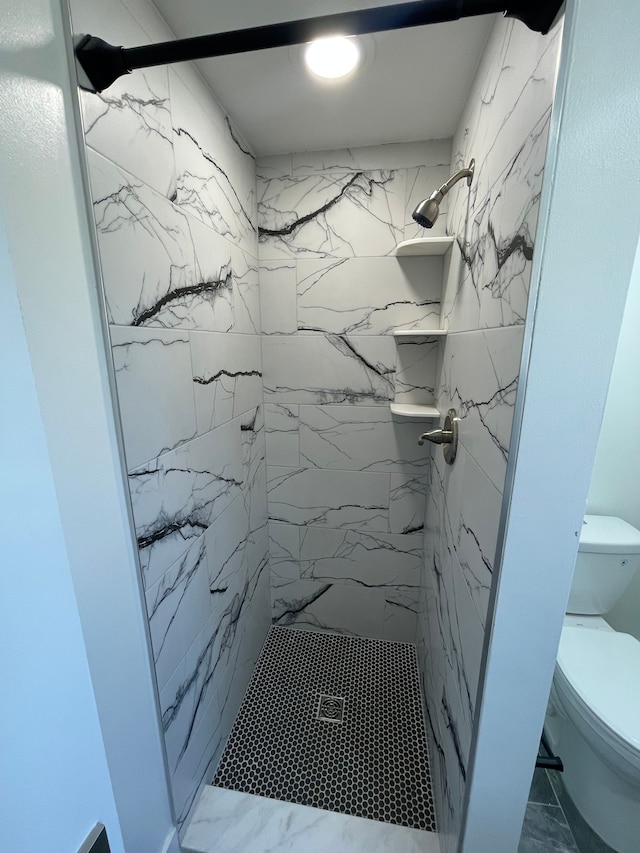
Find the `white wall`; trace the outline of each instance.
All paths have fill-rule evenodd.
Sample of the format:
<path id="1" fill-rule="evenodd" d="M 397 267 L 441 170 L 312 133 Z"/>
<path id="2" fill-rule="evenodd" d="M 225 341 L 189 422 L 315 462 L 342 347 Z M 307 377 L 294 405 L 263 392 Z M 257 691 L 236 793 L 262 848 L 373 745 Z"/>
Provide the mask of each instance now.
<path id="1" fill-rule="evenodd" d="M 493 612 L 471 778 L 463 853 L 512 853 L 516 851 L 550 688 L 614 354 L 640 231 L 640 162 L 637 153 L 640 59 L 637 49 L 640 8 L 635 0 L 616 3 L 615 14 L 598 0 L 569 1 L 544 187 L 532 286 L 537 299 L 527 323 L 525 353 L 530 365 L 519 396 L 515 420 L 517 453 L 508 473 L 506 494 L 511 494 L 504 541 L 498 551 L 500 574 Z M 604 217 L 593 217 L 593 199 L 612 198 Z"/>
<path id="2" fill-rule="evenodd" d="M 2 418 L 0 428 L 0 469 L 3 475 L 0 502 L 2 565 L 0 572 L 0 675 L 3 697 L 0 707 L 0 749 L 3 767 L 0 800 L 0 849 L 25 853 L 39 853 L 44 850 L 75 851 L 98 820 L 106 825 L 112 852 L 124 851 L 97 713 L 46 444 L 18 301 L 4 225 L 0 220 L 0 384 L 2 400 Z M 0 84 L 5 94 L 6 77 Z"/>
<path id="3" fill-rule="evenodd" d="M 2 821 L 3 831 L 42 833 L 40 849 L 74 850 L 103 810 L 114 829 L 114 848 L 122 849 L 88 691 L 86 665 L 68 582 L 72 580 L 124 844 L 129 851 L 159 851 L 173 831 L 151 670 L 113 412 L 86 208 L 79 163 L 64 17 L 58 0 L 1 1 L 0 6 L 0 111 L 2 115 L 0 201 L 13 272 L 2 284 L 17 290 L 48 456 L 43 460 L 42 433 L 33 433 L 32 459 L 9 436 L 5 447 L 11 462 L 25 470 L 39 458 L 43 463 L 30 474 L 28 496 L 9 491 L 8 502 L 28 528 L 20 538 L 21 550 L 11 554 L 16 579 L 9 605 L 17 622 L 9 621 L 2 653 L 24 658 L 22 694 L 9 706 L 12 741 L 26 746 L 10 786 L 13 824 Z M 46 548 L 45 518 L 39 515 L 38 501 L 46 499 L 47 513 L 52 519 L 51 475 L 57 501 L 52 551 Z M 40 789 L 52 802 L 52 823 L 59 828 L 60 845 L 47 838 L 46 804 L 34 801 Z M 2 845 L 3 849 L 21 851 L 31 848 L 21 842 Z M 18 418 L 18 411 L 3 405 L 3 418 Z M 33 717 L 16 718 L 27 700 Z M 33 404 L 23 428 L 26 437 L 34 418 Z M 10 365 L 22 358 L 17 349 L 8 356 Z M 64 533 L 66 556 L 61 549 L 60 530 Z M 33 730 L 38 717 L 43 729 Z"/>
<path id="4" fill-rule="evenodd" d="M 640 443 L 637 439 L 638 424 L 640 424 L 640 384 L 638 380 L 640 360 L 640 250 L 639 245 L 626 304 L 596 457 L 589 495 L 588 513 L 619 516 L 640 530 Z M 621 600 L 608 616 L 608 621 L 618 630 L 628 632 L 640 639 L 640 572 L 638 572 Z"/>

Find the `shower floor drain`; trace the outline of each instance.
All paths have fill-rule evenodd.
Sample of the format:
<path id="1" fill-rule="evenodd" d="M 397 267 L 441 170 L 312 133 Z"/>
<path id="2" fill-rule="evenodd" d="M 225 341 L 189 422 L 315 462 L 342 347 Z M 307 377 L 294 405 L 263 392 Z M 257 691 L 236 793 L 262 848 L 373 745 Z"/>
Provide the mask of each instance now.
<path id="1" fill-rule="evenodd" d="M 212 784 L 220 787 L 413 828 L 435 831 L 436 827 L 416 655 L 413 645 L 273 626 L 268 635 Z"/>
<path id="2" fill-rule="evenodd" d="M 321 721 L 341 723 L 343 721 L 344 703 L 344 698 L 320 694 L 317 715 L 317 719 Z"/>

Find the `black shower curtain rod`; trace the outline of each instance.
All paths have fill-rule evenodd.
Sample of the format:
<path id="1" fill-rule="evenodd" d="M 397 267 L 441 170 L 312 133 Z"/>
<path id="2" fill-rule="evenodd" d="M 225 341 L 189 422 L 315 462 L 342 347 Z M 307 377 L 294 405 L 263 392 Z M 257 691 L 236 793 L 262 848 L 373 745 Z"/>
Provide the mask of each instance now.
<path id="1" fill-rule="evenodd" d="M 119 77 L 136 69 L 172 63 L 306 43 L 315 39 L 338 34 L 353 35 L 393 30 L 457 20 L 465 17 L 502 12 L 508 17 L 517 18 L 534 31 L 546 34 L 554 23 L 564 0 L 420 0 L 376 8 L 342 13 L 191 38 L 131 48 L 112 45 L 93 35 L 81 36 L 76 47 L 76 57 L 81 67 L 80 86 L 96 93 L 108 88 Z"/>

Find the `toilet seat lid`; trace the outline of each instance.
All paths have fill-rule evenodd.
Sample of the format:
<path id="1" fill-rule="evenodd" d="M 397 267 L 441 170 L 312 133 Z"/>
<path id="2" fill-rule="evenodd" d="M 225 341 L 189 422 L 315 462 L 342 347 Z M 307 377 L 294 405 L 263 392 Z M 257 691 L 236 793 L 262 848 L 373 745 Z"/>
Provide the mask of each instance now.
<path id="1" fill-rule="evenodd" d="M 614 734 L 627 744 L 640 751 L 640 642 L 630 635 L 612 631 L 604 631 L 581 627 L 564 627 L 562 632 L 558 656 L 558 665 L 570 686 L 590 711 Z"/>

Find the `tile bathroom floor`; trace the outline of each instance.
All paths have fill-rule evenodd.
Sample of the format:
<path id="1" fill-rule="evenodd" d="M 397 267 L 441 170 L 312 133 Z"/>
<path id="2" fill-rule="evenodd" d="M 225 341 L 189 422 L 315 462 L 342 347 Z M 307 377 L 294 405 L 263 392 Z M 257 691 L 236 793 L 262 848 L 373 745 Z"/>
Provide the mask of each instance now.
<path id="1" fill-rule="evenodd" d="M 359 638 L 273 626 L 268 635 L 212 784 L 218 787 L 421 830 L 436 831 L 430 775 L 415 648 L 409 644 Z"/>
<path id="2" fill-rule="evenodd" d="M 545 770 L 538 768 L 534 772 L 518 853 L 586 853 L 578 848 L 570 827 Z"/>

